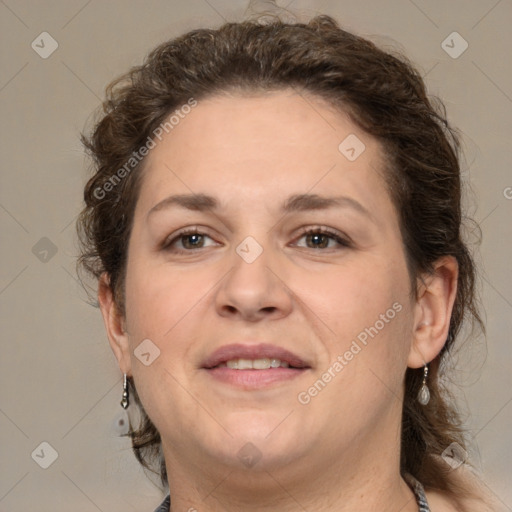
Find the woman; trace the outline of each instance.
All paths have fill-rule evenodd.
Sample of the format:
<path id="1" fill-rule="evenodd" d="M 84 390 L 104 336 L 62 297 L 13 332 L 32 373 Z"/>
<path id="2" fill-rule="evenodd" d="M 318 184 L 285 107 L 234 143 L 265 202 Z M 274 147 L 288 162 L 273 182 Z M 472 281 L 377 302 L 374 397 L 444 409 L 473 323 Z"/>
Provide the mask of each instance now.
<path id="1" fill-rule="evenodd" d="M 332 17 L 320 16 L 306 24 L 252 23 L 227 24 L 217 30 L 196 30 L 156 47 L 144 63 L 110 85 L 102 119 L 84 142 L 95 160 L 95 173 L 85 188 L 85 206 L 78 223 L 83 252 L 79 263 L 99 280 L 98 296 L 109 340 L 124 377 L 123 406 L 140 408 L 142 424 L 130 432 L 136 457 L 149 469 L 157 463 L 163 485 L 169 484 L 169 495 L 158 510 L 413 511 L 484 510 L 483 496 L 466 469 L 464 440 L 456 409 L 439 381 L 440 369 L 465 319 L 481 325 L 474 295 L 474 264 L 461 235 L 461 189 L 457 136 L 446 121 L 441 102 L 433 105 L 417 72 L 405 59 L 386 54 L 368 41 L 340 29 Z"/>

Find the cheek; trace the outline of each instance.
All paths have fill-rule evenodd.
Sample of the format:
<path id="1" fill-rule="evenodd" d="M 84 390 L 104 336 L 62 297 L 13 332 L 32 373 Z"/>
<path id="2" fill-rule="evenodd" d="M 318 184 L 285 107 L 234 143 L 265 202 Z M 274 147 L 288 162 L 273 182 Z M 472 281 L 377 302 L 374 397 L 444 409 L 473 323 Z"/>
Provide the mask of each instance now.
<path id="1" fill-rule="evenodd" d="M 149 266 L 132 264 L 127 273 L 126 288 L 126 315 L 131 353 L 132 371 L 139 396 L 145 410 L 158 429 L 163 429 L 169 420 L 167 415 L 178 420 L 190 406 L 190 397 L 186 391 L 188 387 L 183 376 L 191 370 L 190 348 L 194 345 L 198 323 L 195 308 L 204 292 L 184 277 L 180 277 L 174 273 L 157 271 Z"/>
<path id="2" fill-rule="evenodd" d="M 412 323 L 412 312 L 408 301 L 399 299 L 394 301 L 389 300 L 381 301 L 382 307 L 362 301 L 351 305 L 349 310 L 340 316 L 339 322 L 334 324 L 338 335 L 336 343 L 328 345 L 328 362 L 318 369 L 317 377 L 328 383 L 318 395 L 313 406 L 318 414 L 327 414 L 331 417 L 333 426 L 349 421 L 349 428 L 362 429 L 387 413 L 388 409 L 396 407 L 402 395 L 403 380 L 410 343 L 410 330 Z M 350 410 L 350 419 L 346 417 Z"/>
<path id="3" fill-rule="evenodd" d="M 328 273 L 314 275 L 307 273 L 296 275 L 294 289 L 301 297 L 305 305 L 323 321 L 327 332 L 331 332 L 329 338 L 338 339 L 342 343 L 375 326 L 379 332 L 387 330 L 392 325 L 396 328 L 404 314 L 404 307 L 408 297 L 408 280 L 399 267 L 390 268 L 373 262 L 373 264 L 340 266 L 332 268 Z"/>
<path id="4" fill-rule="evenodd" d="M 413 311 L 409 293 L 409 276 L 403 260 L 398 253 L 394 259 L 376 259 L 370 264 L 349 266 L 333 270 L 328 276 L 303 279 L 303 291 L 309 306 L 322 320 L 323 332 L 328 333 L 324 347 L 326 351 L 323 367 L 318 371 L 326 370 L 337 360 L 344 368 L 335 374 L 340 376 L 333 387 L 354 406 L 363 401 L 384 400 L 389 393 L 387 388 L 393 390 L 392 394 L 399 396 L 412 336 Z M 326 394 L 325 399 L 339 400 Z M 351 389 L 350 396 L 346 396 L 347 389 Z"/>
<path id="5" fill-rule="evenodd" d="M 189 315 L 193 315 L 193 310 L 200 302 L 211 286 L 210 281 L 197 275 L 197 273 L 188 275 L 182 272 L 166 270 L 164 266 L 154 268 L 141 262 L 138 266 L 135 262 L 129 269 L 126 285 L 126 311 L 131 338 L 143 337 L 153 339 L 156 343 L 160 343 L 172 336 L 176 326 Z"/>
<path id="6" fill-rule="evenodd" d="M 163 284 L 147 267 L 137 265 L 132 261 L 127 270 L 126 289 L 126 318 L 132 373 L 139 396 L 147 412 L 153 420 L 158 411 L 155 405 L 166 398 L 159 393 L 164 388 L 171 387 L 168 381 L 172 380 L 173 368 L 169 366 L 169 362 L 176 361 L 180 348 L 179 343 L 163 343 L 171 338 L 167 332 L 177 323 L 180 312 L 174 303 L 172 293 L 162 294 Z"/>

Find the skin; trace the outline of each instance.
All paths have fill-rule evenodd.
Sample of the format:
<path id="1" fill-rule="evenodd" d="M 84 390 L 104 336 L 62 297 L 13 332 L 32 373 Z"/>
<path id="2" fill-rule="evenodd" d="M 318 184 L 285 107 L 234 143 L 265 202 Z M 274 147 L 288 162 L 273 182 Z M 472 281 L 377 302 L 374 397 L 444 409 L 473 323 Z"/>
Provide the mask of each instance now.
<path id="1" fill-rule="evenodd" d="M 212 97 L 202 101 L 148 154 L 128 250 L 125 318 L 119 314 L 105 275 L 101 278 L 98 295 L 110 343 L 122 372 L 133 376 L 145 410 L 161 434 L 174 510 L 226 511 L 279 510 L 347 511 L 351 510 L 416 511 L 414 495 L 399 474 L 400 421 L 406 367 L 419 368 L 437 356 L 446 338 L 456 289 L 457 263 L 451 256 L 438 261 L 433 274 L 424 277 L 416 299 L 412 293 L 397 216 L 382 176 L 384 166 L 380 144 L 318 98 L 285 90 L 266 94 Z M 201 366 L 203 359 L 223 345 L 243 340 L 264 341 L 290 350 L 309 362 L 312 367 L 294 379 L 259 390 L 246 390 L 215 381 Z M 296 398 L 324 374 L 365 328 L 371 327 L 397 302 L 402 308 L 307 405 Z M 282 214 L 278 208 L 291 194 L 308 194 L 348 196 L 364 207 L 367 215 L 350 206 Z M 220 210 L 199 212 L 175 207 L 148 214 L 154 206 L 172 194 L 211 194 L 220 201 Z M 321 236 L 319 249 L 301 228 L 329 228 L 352 240 L 348 247 Z M 337 148 L 349 134 L 355 134 L 367 147 L 352 163 Z M 248 264 L 235 249 L 249 235 L 264 249 L 260 256 Z M 149 338 L 161 353 L 148 367 L 135 356 L 135 348 Z M 195 249 L 190 238 L 179 238 L 166 250 L 160 246 L 188 226 L 205 235 Z M 260 459 L 249 468 L 237 454 L 249 442 Z M 443 499 L 436 510 L 451 510 Z"/>

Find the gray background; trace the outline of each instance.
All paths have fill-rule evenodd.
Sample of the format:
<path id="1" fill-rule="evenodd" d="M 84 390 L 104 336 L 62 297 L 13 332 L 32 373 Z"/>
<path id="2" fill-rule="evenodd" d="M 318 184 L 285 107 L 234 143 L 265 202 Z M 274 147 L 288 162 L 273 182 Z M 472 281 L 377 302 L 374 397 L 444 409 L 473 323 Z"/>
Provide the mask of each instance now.
<path id="1" fill-rule="evenodd" d="M 46 1 L 0 0 L 1 52 L 0 104 L 2 109 L 0 219 L 2 232 L 0 290 L 2 348 L 0 362 L 0 428 L 3 446 L 0 458 L 0 511 L 28 511 L 35 502 L 39 511 L 64 511 L 72 507 L 75 512 L 151 510 L 163 496 L 137 465 L 127 441 L 117 436 L 122 380 L 108 343 L 99 311 L 86 303 L 87 295 L 79 286 L 75 272 L 76 243 L 73 225 L 81 205 L 86 166 L 78 136 L 90 123 L 108 82 L 140 61 L 151 47 L 189 29 L 242 18 L 248 2 L 223 0 L 149 1 L 50 0 Z M 510 372 L 511 354 L 512 280 L 509 272 L 512 204 L 511 143 L 512 89 L 510 63 L 512 4 L 511 0 L 466 0 L 320 1 L 294 0 L 289 7 L 307 15 L 321 12 L 333 15 L 347 29 L 403 51 L 419 66 L 431 92 L 444 98 L 451 120 L 464 132 L 465 176 L 475 192 L 469 195 L 470 212 L 482 226 L 483 240 L 478 258 L 482 266 L 481 294 L 487 317 L 487 342 L 481 337 L 470 343 L 472 351 L 458 356 L 457 380 L 473 444 L 471 454 L 493 492 L 512 511 L 512 492 L 506 484 L 510 478 L 512 395 Z M 463 54 L 453 59 L 440 45 L 455 30 L 470 44 Z M 45 60 L 30 46 L 46 30 L 58 43 L 58 49 Z M 58 453 L 58 458 L 45 470 L 39 464 L 50 461 L 50 449 L 38 445 L 47 441 Z M 50 50 L 49 38 L 39 52 Z M 460 42 L 448 40 L 457 52 Z"/>

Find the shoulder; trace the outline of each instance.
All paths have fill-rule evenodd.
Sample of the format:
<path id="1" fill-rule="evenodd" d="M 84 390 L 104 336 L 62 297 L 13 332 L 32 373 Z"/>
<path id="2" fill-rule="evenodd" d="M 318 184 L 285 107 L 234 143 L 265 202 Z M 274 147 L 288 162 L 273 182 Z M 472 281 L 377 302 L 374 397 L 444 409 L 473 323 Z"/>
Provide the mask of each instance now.
<path id="1" fill-rule="evenodd" d="M 489 496 L 471 496 L 460 498 L 457 503 L 454 498 L 446 495 L 437 491 L 426 491 L 426 495 L 429 506 L 431 512 L 498 512 L 500 509 L 498 504 Z"/>
<path id="2" fill-rule="evenodd" d="M 453 498 L 446 495 L 438 491 L 426 491 L 425 493 L 431 512 L 462 512 L 463 509 L 459 508 L 454 502 Z"/>
<path id="3" fill-rule="evenodd" d="M 443 492 L 435 490 L 426 490 L 425 492 L 431 512 L 498 512 L 499 507 L 489 491 L 482 478 L 478 475 L 468 466 L 461 466 L 450 474 L 455 484 L 465 490 L 464 495 L 456 498 Z"/>

